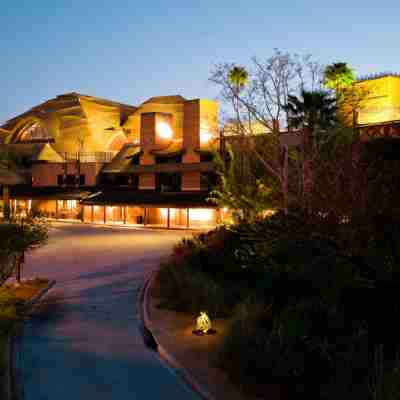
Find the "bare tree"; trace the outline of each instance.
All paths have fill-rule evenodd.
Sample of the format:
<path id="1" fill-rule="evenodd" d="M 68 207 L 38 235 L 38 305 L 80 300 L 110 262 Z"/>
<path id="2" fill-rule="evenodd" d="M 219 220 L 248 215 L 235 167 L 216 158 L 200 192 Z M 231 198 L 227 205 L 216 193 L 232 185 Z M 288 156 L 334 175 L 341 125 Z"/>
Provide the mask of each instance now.
<path id="1" fill-rule="evenodd" d="M 263 133 L 269 137 L 268 151 L 259 149 L 251 139 L 242 143 L 248 143 L 246 150 L 254 155 L 264 167 L 266 173 L 276 179 L 281 193 L 283 210 L 287 212 L 289 204 L 289 145 L 287 140 L 282 140 L 282 130 L 288 129 L 287 135 L 291 133 L 288 124 L 288 116 L 287 107 L 289 96 L 298 94 L 301 89 L 320 87 L 322 80 L 321 74 L 322 68 L 308 56 L 291 55 L 275 49 L 274 54 L 265 60 L 253 57 L 251 61 L 251 67 L 247 70 L 232 63 L 216 64 L 209 80 L 219 88 L 221 100 L 229 107 L 235 117 L 229 126 L 231 133 L 245 137 L 260 133 L 259 127 L 262 127 Z"/>

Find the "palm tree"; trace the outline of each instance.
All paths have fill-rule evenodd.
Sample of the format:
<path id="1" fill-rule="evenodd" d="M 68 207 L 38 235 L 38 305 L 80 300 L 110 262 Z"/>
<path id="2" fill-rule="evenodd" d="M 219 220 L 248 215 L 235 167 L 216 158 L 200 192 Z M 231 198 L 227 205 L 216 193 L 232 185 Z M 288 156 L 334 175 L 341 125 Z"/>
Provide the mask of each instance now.
<path id="1" fill-rule="evenodd" d="M 248 83 L 248 77 L 249 79 L 248 73 L 244 67 L 239 66 L 235 66 L 229 71 L 228 78 L 230 83 L 233 84 L 234 88 L 235 88 L 236 94 Z"/>
<path id="2" fill-rule="evenodd" d="M 302 146 L 299 159 L 301 171 L 299 184 L 304 202 L 311 190 L 312 182 L 312 161 L 315 155 L 320 151 L 321 147 L 329 140 L 334 127 L 338 124 L 336 100 L 327 91 L 310 91 L 302 90 L 299 97 L 291 95 L 288 96 L 288 102 L 285 108 L 288 115 L 288 122 L 289 128 L 300 129 L 302 136 Z"/>
<path id="3" fill-rule="evenodd" d="M 348 63 L 338 62 L 327 66 L 324 71 L 324 85 L 328 88 L 335 90 L 337 98 L 341 97 L 343 90 L 351 86 L 354 82 L 356 78 L 353 69 L 346 64 Z"/>
<path id="4" fill-rule="evenodd" d="M 312 133 L 316 130 L 324 130 L 334 126 L 337 122 L 337 112 L 336 99 L 330 96 L 329 92 L 323 91 L 310 91 L 302 90 L 299 97 L 291 95 L 288 96 L 288 104 L 284 107 L 288 113 L 289 121 L 289 126 L 292 128 L 303 128 L 307 127 Z"/>

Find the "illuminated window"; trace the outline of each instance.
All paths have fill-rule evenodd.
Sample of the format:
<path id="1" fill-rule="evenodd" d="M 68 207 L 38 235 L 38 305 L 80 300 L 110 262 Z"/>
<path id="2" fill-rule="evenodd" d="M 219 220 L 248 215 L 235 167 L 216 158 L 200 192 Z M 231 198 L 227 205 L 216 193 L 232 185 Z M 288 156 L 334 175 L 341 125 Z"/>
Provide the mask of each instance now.
<path id="1" fill-rule="evenodd" d="M 76 209 L 77 207 L 77 200 L 58 200 L 57 203 L 58 209 L 61 211 L 71 211 Z"/>
<path id="2" fill-rule="evenodd" d="M 214 221 L 215 217 L 215 210 L 213 209 L 190 209 L 189 213 L 191 222 L 208 222 L 212 223 Z"/>
<path id="3" fill-rule="evenodd" d="M 202 145 L 206 145 L 210 144 L 213 138 L 213 134 L 209 132 L 203 131 L 201 131 L 200 134 L 200 144 Z"/>
<path id="4" fill-rule="evenodd" d="M 171 128 L 168 124 L 164 122 L 161 122 L 157 124 L 157 133 L 160 138 L 168 140 L 172 139 L 173 135 L 173 132 Z"/>

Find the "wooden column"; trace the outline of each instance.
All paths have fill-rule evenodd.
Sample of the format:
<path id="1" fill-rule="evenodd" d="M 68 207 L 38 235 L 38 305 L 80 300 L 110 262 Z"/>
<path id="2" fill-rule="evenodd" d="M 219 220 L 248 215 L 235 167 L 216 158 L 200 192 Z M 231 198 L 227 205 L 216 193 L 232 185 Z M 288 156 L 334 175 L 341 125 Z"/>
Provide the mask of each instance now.
<path id="1" fill-rule="evenodd" d="M 91 205 L 91 223 L 94 223 L 94 205 Z"/>
<path id="2" fill-rule="evenodd" d="M 147 209 L 145 206 L 144 211 L 144 224 L 142 225 L 146 226 L 147 220 Z"/>
<path id="3" fill-rule="evenodd" d="M 187 214 L 186 223 L 186 227 L 188 230 L 190 225 L 189 214 L 189 208 L 187 208 Z"/>
<path id="4" fill-rule="evenodd" d="M 171 228 L 170 227 L 170 208 L 167 208 L 167 229 Z"/>
<path id="5" fill-rule="evenodd" d="M 127 206 L 123 206 L 123 223 L 126 224 L 127 222 Z"/>
<path id="6" fill-rule="evenodd" d="M 58 219 L 58 200 L 55 200 L 56 204 L 56 219 Z"/>
<path id="7" fill-rule="evenodd" d="M 103 216 L 104 224 L 106 224 L 106 207 L 104 204 L 103 209 Z"/>

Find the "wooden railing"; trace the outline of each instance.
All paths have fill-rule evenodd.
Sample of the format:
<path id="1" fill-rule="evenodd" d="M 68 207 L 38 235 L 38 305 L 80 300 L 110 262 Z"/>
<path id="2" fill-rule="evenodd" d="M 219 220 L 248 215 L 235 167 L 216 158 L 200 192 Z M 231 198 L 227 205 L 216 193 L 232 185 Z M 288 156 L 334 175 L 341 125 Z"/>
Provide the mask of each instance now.
<path id="1" fill-rule="evenodd" d="M 63 153 L 62 155 L 67 162 L 75 161 L 79 161 L 82 163 L 90 163 L 94 162 L 103 163 L 109 163 L 115 157 L 115 152 L 76 152 L 74 153 Z"/>

